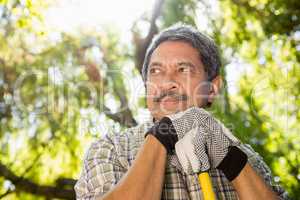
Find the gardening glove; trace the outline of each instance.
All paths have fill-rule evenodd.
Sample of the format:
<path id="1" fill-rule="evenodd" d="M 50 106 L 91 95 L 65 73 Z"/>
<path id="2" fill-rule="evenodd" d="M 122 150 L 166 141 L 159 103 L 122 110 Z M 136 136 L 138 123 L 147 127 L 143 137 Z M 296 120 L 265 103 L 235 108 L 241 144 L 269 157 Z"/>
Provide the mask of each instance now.
<path id="1" fill-rule="evenodd" d="M 181 112 L 180 112 L 174 115 L 170 116 L 163 117 L 160 121 L 155 123 L 147 132 L 144 137 L 146 137 L 150 134 L 157 138 L 160 142 L 166 149 L 169 155 L 170 153 L 171 155 L 175 153 L 175 144 L 178 140 L 178 138 L 181 139 L 188 131 L 192 129 L 192 126 L 196 123 L 198 123 L 197 113 L 197 109 L 195 108 L 190 108 L 185 111 Z M 176 126 L 176 130 L 175 128 L 174 126 Z M 174 119 L 173 121 L 171 120 Z"/>
<path id="2" fill-rule="evenodd" d="M 175 146 L 177 157 L 185 173 L 197 173 L 206 171 L 210 168 L 216 168 L 222 171 L 230 182 L 238 175 L 245 165 L 247 161 L 247 156 L 237 147 L 240 143 L 224 125 L 208 113 L 208 112 L 201 108 L 192 107 L 185 111 L 168 116 L 171 120 L 179 139 Z"/>

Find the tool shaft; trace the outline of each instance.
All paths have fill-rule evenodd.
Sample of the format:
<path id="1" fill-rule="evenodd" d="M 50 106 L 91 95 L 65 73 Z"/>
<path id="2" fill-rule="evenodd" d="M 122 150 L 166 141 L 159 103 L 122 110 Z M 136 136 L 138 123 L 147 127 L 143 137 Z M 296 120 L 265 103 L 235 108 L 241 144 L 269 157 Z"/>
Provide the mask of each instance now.
<path id="1" fill-rule="evenodd" d="M 200 184 L 202 189 L 203 195 L 204 200 L 216 200 L 215 195 L 213 189 L 212 183 L 209 175 L 208 172 L 204 172 L 200 173 L 198 177 L 199 181 Z"/>

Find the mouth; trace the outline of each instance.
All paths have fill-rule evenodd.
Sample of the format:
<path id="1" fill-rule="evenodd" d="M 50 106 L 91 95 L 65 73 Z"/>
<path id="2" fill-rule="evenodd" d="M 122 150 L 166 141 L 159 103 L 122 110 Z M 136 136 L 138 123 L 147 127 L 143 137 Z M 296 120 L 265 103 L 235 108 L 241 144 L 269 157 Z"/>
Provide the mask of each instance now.
<path id="1" fill-rule="evenodd" d="M 161 100 L 159 103 L 162 107 L 166 108 L 170 108 L 176 106 L 177 108 L 178 104 L 182 101 L 176 98 L 170 97 L 166 97 L 162 99 Z"/>
<path id="2" fill-rule="evenodd" d="M 164 97 L 160 102 L 160 103 L 173 102 L 177 102 L 181 101 L 176 98 L 171 97 L 167 96 L 168 97 Z"/>

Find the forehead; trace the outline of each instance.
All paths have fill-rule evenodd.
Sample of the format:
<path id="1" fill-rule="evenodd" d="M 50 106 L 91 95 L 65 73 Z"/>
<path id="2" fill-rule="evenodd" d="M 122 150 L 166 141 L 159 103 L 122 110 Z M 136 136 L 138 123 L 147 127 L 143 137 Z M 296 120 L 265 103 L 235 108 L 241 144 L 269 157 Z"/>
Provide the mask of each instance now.
<path id="1" fill-rule="evenodd" d="M 163 42 L 156 48 L 152 54 L 150 60 L 150 64 L 151 62 L 162 61 L 168 61 L 182 59 L 190 61 L 194 63 L 195 64 L 201 64 L 200 55 L 198 51 L 198 50 L 188 43 L 183 41 L 166 41 L 164 42 Z"/>

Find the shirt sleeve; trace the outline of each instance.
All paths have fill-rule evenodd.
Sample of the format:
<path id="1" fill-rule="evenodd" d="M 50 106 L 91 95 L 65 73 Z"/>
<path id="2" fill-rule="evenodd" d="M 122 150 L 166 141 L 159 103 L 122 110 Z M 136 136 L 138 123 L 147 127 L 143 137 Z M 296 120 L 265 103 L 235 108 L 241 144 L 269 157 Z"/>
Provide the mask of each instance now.
<path id="1" fill-rule="evenodd" d="M 116 152 L 112 141 L 106 136 L 105 138 L 101 139 L 96 142 L 92 144 L 87 152 L 84 160 L 83 167 L 80 177 L 75 186 L 76 199 L 81 200 L 93 200 L 104 195 L 107 192 L 119 181 L 126 172 L 119 162 L 118 157 Z"/>
<path id="2" fill-rule="evenodd" d="M 241 150 L 242 150 L 247 154 L 249 163 L 253 168 L 264 180 L 267 185 L 278 195 L 279 199 L 285 200 L 289 200 L 289 198 L 287 192 L 277 183 L 274 180 L 270 169 L 265 162 L 264 162 L 262 157 L 256 152 L 255 152 L 251 146 L 247 144 L 244 144 L 240 146 Z"/>

